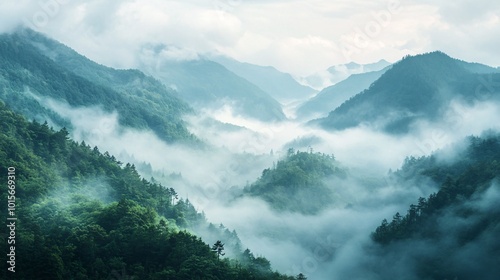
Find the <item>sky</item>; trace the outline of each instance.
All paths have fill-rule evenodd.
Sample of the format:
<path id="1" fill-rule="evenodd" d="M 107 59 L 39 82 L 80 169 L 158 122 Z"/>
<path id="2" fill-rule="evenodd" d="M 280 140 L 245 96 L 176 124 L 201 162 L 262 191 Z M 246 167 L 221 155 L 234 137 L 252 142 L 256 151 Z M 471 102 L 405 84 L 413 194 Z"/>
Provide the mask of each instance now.
<path id="1" fill-rule="evenodd" d="M 192 59 L 204 54 L 223 54 L 244 62 L 274 67 L 297 77 L 309 75 L 332 66 L 353 61 L 360 63 L 371 63 L 383 59 L 394 62 L 406 55 L 439 50 L 459 59 L 500 66 L 500 58 L 496 53 L 500 42 L 500 3 L 495 0 L 458 0 L 454 1 L 436 0 L 390 0 L 378 1 L 356 0 L 221 0 L 126 0 L 122 1 L 106 0 L 75 1 L 63 0 L 9 0 L 0 2 L 0 31 L 7 32 L 22 24 L 45 34 L 71 47 L 91 59 L 108 66 L 119 68 L 134 68 L 140 65 L 140 52 L 146 46 L 160 44 L 170 46 L 172 59 Z"/>

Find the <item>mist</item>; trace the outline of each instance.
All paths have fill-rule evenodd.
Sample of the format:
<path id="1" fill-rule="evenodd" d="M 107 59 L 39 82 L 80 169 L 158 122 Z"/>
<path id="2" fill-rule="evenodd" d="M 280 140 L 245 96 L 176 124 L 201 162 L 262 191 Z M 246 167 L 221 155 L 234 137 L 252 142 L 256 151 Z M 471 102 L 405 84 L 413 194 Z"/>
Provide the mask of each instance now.
<path id="1" fill-rule="evenodd" d="M 180 144 L 167 144 L 151 131 L 128 128 L 120 125 L 118 112 L 106 112 L 100 107 L 72 107 L 60 101 L 39 97 L 37 101 L 72 122 L 71 137 L 78 142 L 83 141 L 92 146 L 97 146 L 101 152 L 107 151 L 121 161 L 135 163 L 141 175 L 148 179 L 152 176 L 164 185 L 175 188 L 181 197 L 188 198 L 198 211 L 203 211 L 209 222 L 225 225 L 228 229 L 236 231 L 245 248 L 249 248 L 257 256 L 263 256 L 271 261 L 273 269 L 292 275 L 303 273 L 311 279 L 386 279 L 404 276 L 408 279 L 417 279 L 411 277 L 415 258 L 429 252 L 416 250 L 404 257 L 389 255 L 380 256 L 370 236 L 383 219 L 390 219 L 396 212 L 405 213 L 409 205 L 438 190 L 438 186 L 430 180 L 423 184 L 401 184 L 391 179 L 390 170 L 398 170 L 407 156 L 425 156 L 437 151 L 439 160 L 452 161 L 459 151 L 447 148 L 469 135 L 477 135 L 488 129 L 500 130 L 500 105 L 489 102 L 464 103 L 457 100 L 451 103 L 439 122 L 420 121 L 414 124 L 410 134 L 402 135 L 386 134 L 366 125 L 340 131 L 329 132 L 293 121 L 266 123 L 234 115 L 229 104 L 218 110 L 209 110 L 185 117 L 189 130 L 207 143 L 208 148 L 195 148 Z M 261 176 L 262 170 L 271 166 L 286 154 L 288 148 L 332 154 L 348 173 L 347 179 L 330 178 L 324 183 L 336 193 L 336 201 L 328 208 L 314 215 L 276 211 L 261 199 L 241 195 L 242 190 Z M 492 197 L 499 196 L 498 186 L 494 185 L 483 197 L 478 197 L 473 206 L 489 209 Z M 400 246 L 423 247 L 418 240 L 409 245 L 393 245 Z M 379 267 L 395 266 L 392 271 L 380 271 Z M 152 166 L 150 171 L 139 168 L 145 164 Z M 180 178 L 172 179 L 171 174 L 181 174 Z M 479 248 L 471 247 L 470 251 L 477 252 Z M 205 240 L 208 244 L 214 240 Z M 372 248 L 369 254 L 366 248 Z"/>

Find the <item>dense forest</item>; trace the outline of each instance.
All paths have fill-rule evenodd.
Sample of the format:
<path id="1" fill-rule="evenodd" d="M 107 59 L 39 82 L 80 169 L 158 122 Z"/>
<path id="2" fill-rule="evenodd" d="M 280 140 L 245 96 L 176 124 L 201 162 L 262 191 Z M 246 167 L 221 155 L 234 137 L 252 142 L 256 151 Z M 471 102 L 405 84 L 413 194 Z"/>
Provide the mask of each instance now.
<path id="1" fill-rule="evenodd" d="M 15 214 L 18 219 L 16 225 L 16 279 L 117 279 L 173 279 L 296 279 L 272 271 L 269 261 L 262 257 L 256 257 L 248 250 L 239 249 L 239 254 L 231 258 L 224 258 L 224 241 L 213 240 L 214 248 L 204 242 L 189 229 L 204 226 L 214 232 L 214 237 L 235 236 L 222 226 L 218 228 L 206 222 L 203 214 L 196 212 L 190 201 L 178 198 L 175 190 L 140 177 L 134 165 L 121 163 L 106 152 L 102 154 L 97 147 L 92 148 L 84 143 L 77 143 L 69 139 L 66 129 L 55 131 L 45 123 L 29 122 L 0 103 L 0 180 L 7 183 L 9 166 L 15 168 Z M 0 242 L 6 244 L 8 238 L 3 230 Z M 8 192 L 2 192 L 2 201 L 7 202 Z M 2 216 L 7 216 L 6 208 L 2 206 Z M 7 255 L 3 254 L 0 260 L 5 263 Z M 4 279 L 9 271 L 5 270 L 1 273 Z"/>
<path id="2" fill-rule="evenodd" d="M 441 186 L 438 191 L 427 198 L 422 197 L 410 206 L 406 214 L 396 213 L 390 222 L 386 220 L 372 233 L 373 240 L 382 246 L 384 254 L 408 255 L 405 247 L 419 245 L 429 249 L 424 252 L 408 253 L 418 255 L 416 273 L 420 279 L 452 279 L 457 276 L 461 279 L 496 279 L 500 272 L 498 267 L 500 252 L 500 243 L 498 239 L 500 232 L 500 213 L 497 206 L 499 195 L 498 177 L 500 173 L 500 135 L 488 131 L 483 137 L 470 137 L 465 141 L 466 148 L 452 158 L 443 159 L 442 153 L 419 158 L 408 158 L 402 168 L 393 174 L 400 183 L 404 184 L 410 180 L 419 183 L 425 177 L 430 178 Z"/>
<path id="3" fill-rule="evenodd" d="M 328 155 L 319 153 L 295 151 L 291 147 L 284 159 L 278 160 L 274 167 L 263 170 L 261 177 L 254 183 L 245 188 L 245 194 L 261 198 L 268 202 L 275 210 L 284 211 L 300 212 L 306 214 L 314 214 L 333 204 L 335 196 L 333 190 L 326 185 L 325 181 L 332 177 L 343 178 L 347 176 L 346 170 L 340 168 L 333 155 Z"/>
<path id="4" fill-rule="evenodd" d="M 66 103 L 74 107 L 100 107 L 104 112 L 111 113 L 115 111 L 119 114 L 119 122 L 122 126 L 143 129 L 151 129 L 162 139 L 168 142 L 199 143 L 195 136 L 188 131 L 181 116 L 193 112 L 190 107 L 171 93 L 159 82 L 137 70 L 117 70 L 99 65 L 78 54 L 72 50 L 60 44 L 30 30 L 22 30 L 16 33 L 0 35 L 0 58 L 2 65 L 0 72 L 0 98 L 15 111 L 37 121 L 50 120 L 55 126 L 71 128 L 69 122 L 51 109 L 37 101 L 37 98 L 50 98 L 57 101 Z M 58 57 L 63 57 L 59 62 Z"/>

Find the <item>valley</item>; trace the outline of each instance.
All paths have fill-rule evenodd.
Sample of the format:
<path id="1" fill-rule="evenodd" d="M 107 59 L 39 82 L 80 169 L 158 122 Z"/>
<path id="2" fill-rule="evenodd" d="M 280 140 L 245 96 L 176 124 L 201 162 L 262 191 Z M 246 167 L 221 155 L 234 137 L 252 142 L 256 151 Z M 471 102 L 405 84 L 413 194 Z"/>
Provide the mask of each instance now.
<path id="1" fill-rule="evenodd" d="M 500 68 L 459 60 L 439 51 L 406 56 L 393 63 L 382 61 L 369 65 L 350 64 L 354 72 L 319 90 L 300 84 L 301 79 L 273 68 L 241 62 L 231 58 L 209 55 L 180 60 L 168 59 L 169 45 L 147 45 L 137 69 L 119 69 L 99 64 L 61 43 L 29 28 L 0 35 L 0 119 L 0 179 L 7 182 L 8 168 L 15 166 L 19 217 L 17 262 L 23 264 L 19 279 L 113 279 L 118 272 L 135 279 L 302 279 L 377 279 L 475 279 L 496 279 L 500 272 L 495 264 L 499 255 L 497 198 L 500 154 Z M 37 257 L 28 267 L 30 253 Z"/>

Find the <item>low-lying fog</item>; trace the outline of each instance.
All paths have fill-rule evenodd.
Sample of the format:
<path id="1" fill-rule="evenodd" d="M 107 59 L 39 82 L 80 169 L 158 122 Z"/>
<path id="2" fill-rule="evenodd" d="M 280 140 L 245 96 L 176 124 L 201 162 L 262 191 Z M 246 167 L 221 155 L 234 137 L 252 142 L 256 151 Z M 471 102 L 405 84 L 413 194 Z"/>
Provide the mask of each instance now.
<path id="1" fill-rule="evenodd" d="M 312 279 L 344 279 L 355 270 L 358 277 L 379 279 L 370 269 L 371 258 L 364 251 L 364 247 L 371 242 L 370 235 L 384 218 L 391 219 L 395 212 L 405 213 L 411 203 L 415 203 L 420 196 L 426 197 L 437 189 L 432 183 L 427 186 L 400 187 L 385 179 L 390 169 L 395 170 L 399 168 L 406 157 L 427 155 L 469 135 L 478 134 L 487 129 L 499 129 L 500 109 L 495 103 L 476 103 L 473 107 L 456 102 L 450 107 L 445 119 L 437 123 L 421 122 L 415 126 L 411 135 L 399 136 L 388 135 L 363 126 L 342 131 L 328 132 L 291 121 L 276 123 L 263 123 L 234 116 L 228 106 L 219 110 L 186 117 L 190 130 L 200 138 L 210 144 L 210 149 L 197 149 L 181 145 L 169 145 L 161 141 L 154 133 L 121 127 L 118 123 L 118 113 L 107 113 L 99 108 L 72 108 L 65 104 L 48 99 L 41 99 L 42 103 L 70 120 L 74 126 L 72 138 L 113 154 L 121 161 L 132 161 L 137 165 L 149 163 L 155 174 L 181 173 L 182 180 L 155 178 L 176 189 L 183 198 L 188 198 L 199 211 L 204 211 L 208 220 L 216 224 L 223 223 L 227 228 L 236 230 L 245 247 L 249 247 L 256 256 L 262 255 L 269 259 L 274 269 L 294 275 L 302 272 Z M 326 183 L 335 187 L 345 204 L 337 205 L 314 216 L 295 213 L 277 213 L 261 200 L 254 198 L 232 199 L 230 187 L 240 189 L 256 180 L 264 169 L 270 167 L 285 154 L 288 147 L 304 151 L 311 148 L 316 152 L 331 154 L 350 172 L 346 180 L 334 179 Z M 374 185 L 369 182 L 380 182 Z"/>

